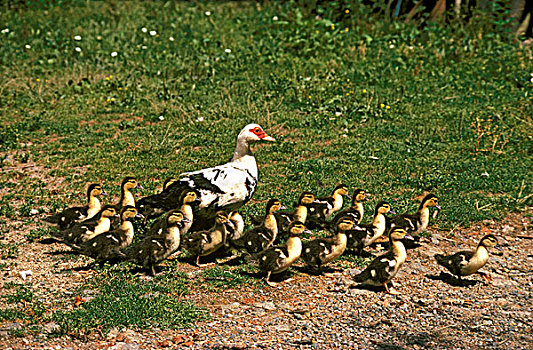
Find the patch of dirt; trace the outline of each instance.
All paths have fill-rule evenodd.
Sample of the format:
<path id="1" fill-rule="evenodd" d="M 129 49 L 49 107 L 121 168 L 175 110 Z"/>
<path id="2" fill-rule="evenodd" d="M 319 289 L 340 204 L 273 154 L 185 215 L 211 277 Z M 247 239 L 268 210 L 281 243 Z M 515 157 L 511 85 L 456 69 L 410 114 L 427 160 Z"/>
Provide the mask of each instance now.
<path id="1" fill-rule="evenodd" d="M 12 321 L 0 323 L 0 348 L 5 349 L 68 349 L 160 349 L 384 349 L 533 349 L 533 235 L 530 219 L 531 209 L 522 215 L 513 213 L 501 222 L 485 222 L 468 229 L 457 229 L 451 235 L 429 230 L 432 236 L 421 239 L 421 247 L 408 250 L 408 259 L 395 279 L 396 289 L 403 294 L 395 296 L 380 291 L 351 287 L 351 277 L 359 271 L 349 259 L 341 259 L 331 266 L 341 269 L 328 276 L 307 275 L 300 262 L 291 270 L 298 271 L 290 280 L 282 280 L 277 287 L 242 287 L 210 293 L 199 285 L 187 298 L 210 311 L 211 320 L 197 323 L 192 329 L 162 331 L 155 329 L 119 329 L 105 335 L 95 333 L 83 341 L 66 336 L 51 339 L 46 332 L 54 324 L 44 324 L 42 330 L 16 337 L 8 330 L 26 328 L 24 324 Z M 2 244 L 18 243 L 18 255 L 14 258 L 2 258 L 2 287 L 9 282 L 22 283 L 33 290 L 36 297 L 52 310 L 66 300 L 58 300 L 58 296 L 66 296 L 68 304 L 73 305 L 76 296 L 67 294 L 90 277 L 90 273 L 78 272 L 75 268 L 87 265 L 91 260 L 74 255 L 51 255 L 52 252 L 69 250 L 60 244 L 45 245 L 29 242 L 24 238 L 30 229 L 44 226 L 34 216 L 34 220 L 8 222 L 10 229 L 1 235 Z M 455 279 L 440 279 L 442 268 L 435 263 L 433 254 L 474 248 L 482 236 L 489 232 L 495 234 L 503 247 L 503 254 L 492 249 L 489 261 L 482 270 L 493 278 L 489 282 L 476 275 L 467 277 L 462 285 Z M 195 280 L 202 268 L 180 263 L 178 268 Z M 33 274 L 22 281 L 19 272 L 31 270 Z M 10 289 L 0 288 L 0 296 L 9 293 Z M 377 247 L 369 251 L 375 255 L 380 252 Z"/>

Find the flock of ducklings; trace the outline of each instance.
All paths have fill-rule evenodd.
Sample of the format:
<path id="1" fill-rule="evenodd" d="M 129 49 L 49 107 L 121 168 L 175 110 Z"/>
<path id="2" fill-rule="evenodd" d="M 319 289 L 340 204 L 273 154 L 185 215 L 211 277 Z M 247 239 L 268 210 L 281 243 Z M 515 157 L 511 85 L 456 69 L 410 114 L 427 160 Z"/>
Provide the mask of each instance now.
<path id="1" fill-rule="evenodd" d="M 322 268 L 349 250 L 361 255 L 364 248 L 388 236 L 389 250 L 374 259 L 367 268 L 353 278 L 356 283 L 384 287 L 387 292 L 393 294 L 399 293 L 392 288 L 392 281 L 407 257 L 404 241 L 427 229 L 430 219 L 430 208 L 435 208 L 434 218 L 440 209 L 437 196 L 431 194 L 425 195 L 416 213 L 387 216 L 394 213 L 389 203 L 382 201 L 377 204 L 372 221 L 366 225 L 361 223 L 368 194 L 359 188 L 353 192 L 351 205 L 343 210 L 343 197 L 349 198 L 349 188 L 342 184 L 335 187 L 330 196 L 317 198 L 310 192 L 302 192 L 293 210 L 287 210 L 278 199 L 271 199 L 267 202 L 265 215 L 251 218 L 254 226 L 246 231 L 243 217 L 236 211 L 229 213 L 222 211 L 217 212 L 214 224 L 209 230 L 189 232 L 194 220 L 203 220 L 195 216 L 195 206 L 200 202 L 198 191 L 186 188 L 181 194 L 178 207 L 162 214 L 148 227 L 141 239 L 133 243 L 135 228 L 130 219 L 143 217 L 135 206 L 135 200 L 131 191 L 140 187 L 135 178 L 127 177 L 122 181 L 120 202 L 110 205 L 102 205 L 98 197 L 106 194 L 100 184 L 91 184 L 88 188 L 88 202 L 86 206 L 69 208 L 57 214 L 47 217 L 45 221 L 58 225 L 59 231 L 53 233 L 54 239 L 70 246 L 75 251 L 93 258 L 99 263 L 126 260 L 140 265 L 150 273 L 155 274 L 157 265 L 180 249 L 188 251 L 196 264 L 200 265 L 200 258 L 224 249 L 242 253 L 244 260 L 266 274 L 265 280 L 268 285 L 276 285 L 270 280 L 271 274 L 278 274 L 286 270 L 300 257 L 308 268 L 322 275 Z M 488 247 L 498 247 L 496 236 L 488 235 L 482 238 L 474 251 L 462 251 L 449 256 L 436 254 L 435 258 L 437 262 L 459 278 L 475 273 L 488 261 Z M 310 229 L 328 230 L 333 234 L 329 237 L 301 240 L 302 233 L 311 234 Z M 164 183 L 164 190 L 175 180 L 171 178 Z"/>

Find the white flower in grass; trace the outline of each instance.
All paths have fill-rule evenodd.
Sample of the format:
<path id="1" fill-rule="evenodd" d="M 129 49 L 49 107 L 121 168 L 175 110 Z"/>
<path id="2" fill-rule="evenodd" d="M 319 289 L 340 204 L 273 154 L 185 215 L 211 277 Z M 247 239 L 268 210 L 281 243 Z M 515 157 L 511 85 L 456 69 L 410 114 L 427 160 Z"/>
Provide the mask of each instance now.
<path id="1" fill-rule="evenodd" d="M 148 31 L 147 28 L 144 27 L 140 30 L 144 33 L 146 33 Z"/>
<path id="2" fill-rule="evenodd" d="M 205 14 L 206 16 L 210 16 L 211 14 L 211 12 L 210 11 L 206 11 Z"/>
<path id="3" fill-rule="evenodd" d="M 112 56 L 110 57 L 115 57 L 119 54 L 115 51 L 110 54 Z"/>
<path id="4" fill-rule="evenodd" d="M 77 52 L 81 52 L 83 50 L 79 47 L 75 47 L 75 51 Z"/>
<path id="5" fill-rule="evenodd" d="M 75 39 L 73 40 L 80 41 L 82 40 L 82 37 L 79 35 L 77 35 L 73 37 Z"/>
<path id="6" fill-rule="evenodd" d="M 274 21 L 278 21 L 279 17 L 278 19 L 278 16 L 273 16 L 272 19 Z"/>
<path id="7" fill-rule="evenodd" d="M 390 48 L 392 48 L 390 49 L 394 48 L 394 45 L 392 44 L 390 44 L 389 47 Z"/>
<path id="8" fill-rule="evenodd" d="M 6 28 L 2 30 L 1 33 L 6 34 L 10 32 L 10 29 L 8 28 Z"/>
<path id="9" fill-rule="evenodd" d="M 30 49 L 32 47 L 28 44 L 26 44 L 25 47 L 26 49 Z"/>
<path id="10" fill-rule="evenodd" d="M 158 33 L 154 30 L 153 30 L 148 33 L 152 36 L 158 35 L 156 34 Z"/>
<path id="11" fill-rule="evenodd" d="M 231 53 L 231 49 L 225 49 L 226 54 L 227 53 Z"/>
<path id="12" fill-rule="evenodd" d="M 204 117 L 198 117 L 196 120 L 196 122 L 203 122 L 204 121 Z"/>
<path id="13" fill-rule="evenodd" d="M 163 121 L 165 119 L 163 115 L 161 115 L 157 118 L 161 121 Z"/>
<path id="14" fill-rule="evenodd" d="M 174 37 L 170 36 L 172 37 L 169 37 L 169 41 L 174 41 L 175 40 Z"/>

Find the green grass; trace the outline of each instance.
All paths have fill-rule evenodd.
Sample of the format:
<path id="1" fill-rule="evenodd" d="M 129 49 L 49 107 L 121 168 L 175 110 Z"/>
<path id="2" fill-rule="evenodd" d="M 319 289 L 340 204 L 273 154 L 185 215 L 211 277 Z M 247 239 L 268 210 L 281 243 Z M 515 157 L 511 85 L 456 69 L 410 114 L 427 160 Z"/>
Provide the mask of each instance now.
<path id="1" fill-rule="evenodd" d="M 216 266 L 212 268 L 203 269 L 201 276 L 206 285 L 208 290 L 217 291 L 225 290 L 229 288 L 234 288 L 245 285 L 250 286 L 258 286 L 262 283 L 251 275 L 256 271 L 245 264 L 236 268 L 231 269 L 231 268 L 224 266 Z"/>
<path id="2" fill-rule="evenodd" d="M 95 288 L 99 291 L 94 298 L 67 312 L 60 311 L 51 316 L 61 327 L 60 332 L 76 335 L 88 334 L 96 329 L 105 332 L 115 327 L 128 327 L 136 329 L 147 328 L 180 328 L 190 326 L 193 322 L 207 318 L 207 311 L 182 298 L 189 291 L 182 277 L 175 275 L 146 280 L 121 271 L 107 270 L 100 274 L 82 289 Z"/>
<path id="3" fill-rule="evenodd" d="M 325 196 L 339 181 L 374 194 L 365 211 L 369 216 L 378 200 L 388 200 L 396 212 L 415 212 L 419 202 L 414 198 L 429 188 L 438 195 L 443 208 L 434 227 L 445 230 L 489 219 L 499 219 L 532 203 L 533 105 L 533 50 L 514 41 L 503 21 L 479 13 L 469 22 L 416 24 L 385 20 L 356 1 L 324 2 L 323 8 L 294 1 L 282 2 L 90 2 L 79 0 L 46 2 L 34 0 L 0 5 L 0 56 L 3 68 L 0 74 L 0 233 L 6 231 L 6 220 L 26 220 L 32 209 L 53 211 L 84 202 L 87 183 L 102 181 L 111 201 L 118 197 L 121 178 L 134 174 L 145 189 L 137 192 L 138 197 L 152 194 L 168 176 L 219 164 L 231 157 L 237 133 L 249 122 L 259 122 L 278 142 L 254 148 L 261 174 L 254 200 L 242 209 L 244 216 L 264 212 L 264 201 L 274 196 L 290 207 L 303 189 Z M 171 293 L 186 293 L 180 276 L 176 285 L 170 284 L 175 269 L 147 282 L 123 270 L 93 281 L 100 294 L 79 308 L 56 314 L 63 332 L 85 332 L 93 328 L 107 329 L 121 325 L 168 327 L 189 324 L 205 313 Z M 218 268 L 206 271 L 202 282 L 214 290 L 255 283 L 244 271 Z M 12 243 L 0 245 L 1 258 L 16 258 L 19 250 Z M 43 237 L 49 228 L 39 228 L 25 234 L 29 242 Z M 365 261 L 347 257 L 346 264 L 364 265 Z M 348 15 L 339 3 L 349 7 Z"/>

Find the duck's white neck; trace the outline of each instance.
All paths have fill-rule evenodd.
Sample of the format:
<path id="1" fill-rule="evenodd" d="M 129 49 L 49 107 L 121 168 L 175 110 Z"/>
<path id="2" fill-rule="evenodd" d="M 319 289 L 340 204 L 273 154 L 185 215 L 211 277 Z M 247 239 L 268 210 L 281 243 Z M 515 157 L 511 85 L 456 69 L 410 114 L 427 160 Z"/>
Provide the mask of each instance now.
<path id="1" fill-rule="evenodd" d="M 257 169 L 257 164 L 254 156 L 251 150 L 248 142 L 244 139 L 238 139 L 237 142 L 233 157 L 231 161 L 232 163 L 236 163 L 237 167 L 244 168 L 251 173 L 253 177 L 257 177 L 258 170 Z"/>

